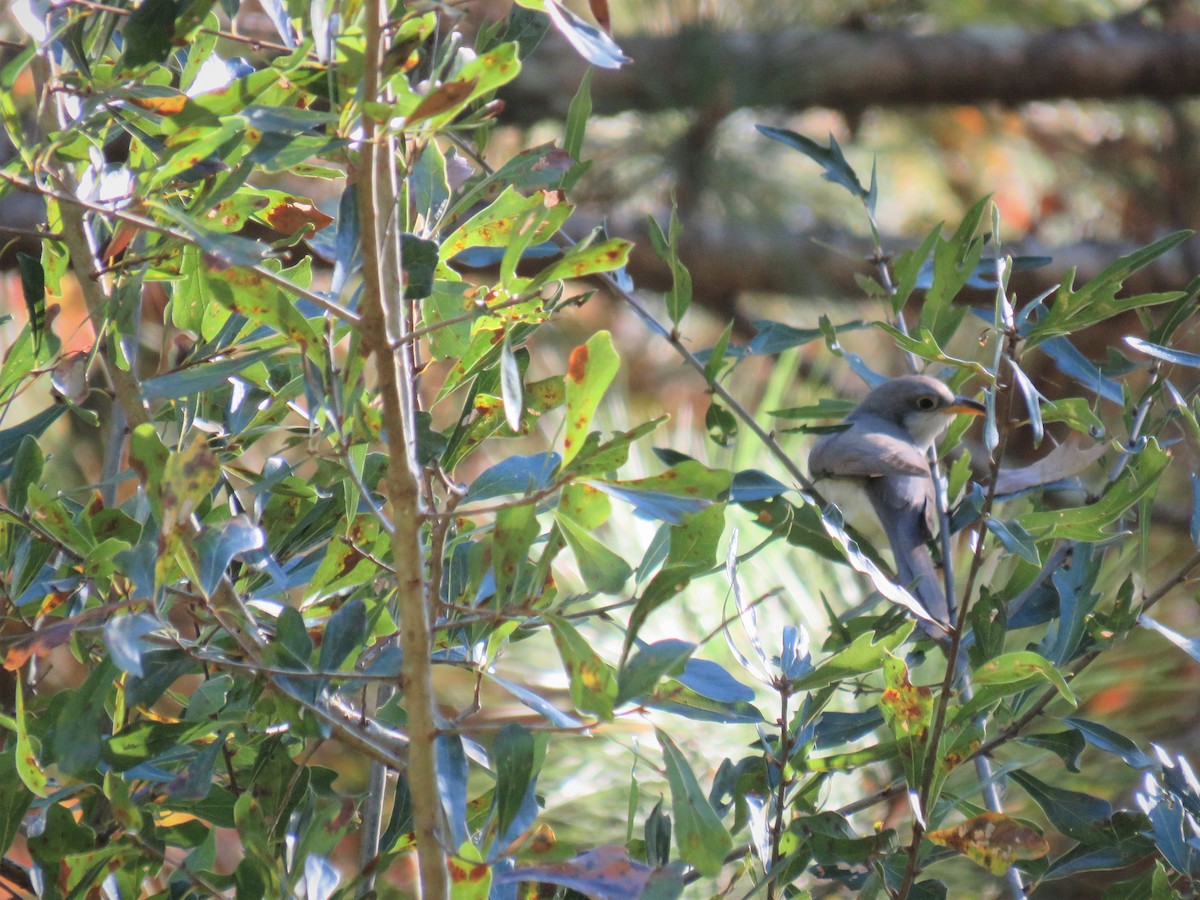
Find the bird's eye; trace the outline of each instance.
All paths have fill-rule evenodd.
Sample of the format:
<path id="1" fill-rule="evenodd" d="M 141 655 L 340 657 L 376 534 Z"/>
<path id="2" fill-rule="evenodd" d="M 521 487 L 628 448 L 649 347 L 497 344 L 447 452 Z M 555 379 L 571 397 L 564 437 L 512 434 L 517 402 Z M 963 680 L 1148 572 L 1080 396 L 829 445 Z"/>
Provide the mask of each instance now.
<path id="1" fill-rule="evenodd" d="M 930 410 L 934 408 L 936 404 L 935 398 L 928 396 L 923 396 L 918 398 L 916 402 L 919 409 L 924 410 Z"/>

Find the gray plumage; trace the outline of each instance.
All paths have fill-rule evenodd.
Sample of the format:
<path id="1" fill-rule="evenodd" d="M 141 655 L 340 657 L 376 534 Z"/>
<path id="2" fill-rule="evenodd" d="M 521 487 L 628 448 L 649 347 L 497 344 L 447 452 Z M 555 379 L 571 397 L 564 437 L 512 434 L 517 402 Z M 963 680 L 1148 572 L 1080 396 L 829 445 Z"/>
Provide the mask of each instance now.
<path id="1" fill-rule="evenodd" d="M 852 516 L 852 502 L 842 502 L 850 494 L 865 495 L 892 548 L 899 582 L 909 588 L 931 617 L 944 626 L 951 625 L 950 608 L 926 543 L 933 537 L 936 514 L 934 490 L 926 454 L 956 413 L 982 414 L 983 407 L 974 401 L 955 396 L 942 382 L 926 376 L 905 376 L 884 382 L 869 393 L 846 417 L 847 429 L 820 437 L 813 446 L 808 465 L 818 488 Z"/>

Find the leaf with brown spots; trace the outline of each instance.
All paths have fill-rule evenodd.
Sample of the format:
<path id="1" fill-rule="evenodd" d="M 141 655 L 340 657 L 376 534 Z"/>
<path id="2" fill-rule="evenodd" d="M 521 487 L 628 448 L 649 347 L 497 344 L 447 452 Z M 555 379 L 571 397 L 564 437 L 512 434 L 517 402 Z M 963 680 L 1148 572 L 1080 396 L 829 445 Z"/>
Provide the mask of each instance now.
<path id="1" fill-rule="evenodd" d="M 507 508 L 497 513 L 492 536 L 492 555 L 497 597 L 501 605 L 524 603 L 527 597 L 518 595 L 517 590 L 522 582 L 520 577 L 527 566 L 527 561 L 531 546 L 538 537 L 540 531 L 536 516 L 534 505 L 530 503 Z"/>
<path id="2" fill-rule="evenodd" d="M 210 268 L 203 270 L 203 292 L 205 297 L 214 300 L 227 309 L 245 316 L 256 324 L 266 326 L 306 350 L 319 359 L 319 340 L 312 326 L 297 307 L 295 301 L 279 287 L 251 269 L 243 268 Z M 311 261 L 307 259 L 288 270 L 281 270 L 277 261 L 268 259 L 263 266 L 289 277 L 303 287 L 311 275 Z"/>
<path id="3" fill-rule="evenodd" d="M 988 812 L 976 816 L 952 827 L 930 832 L 927 836 L 932 843 L 958 851 L 997 876 L 1003 875 L 1015 861 L 1041 858 L 1049 852 L 1049 845 L 1041 833 L 1032 827 L 1004 814 Z"/>
<path id="4" fill-rule="evenodd" d="M 16 713 L 15 717 L 16 733 L 16 769 L 21 780 L 30 791 L 40 797 L 48 796 L 48 779 L 37 758 L 28 729 L 25 707 L 23 681 L 18 677 L 16 685 Z"/>
<path id="5" fill-rule="evenodd" d="M 483 859 L 478 849 L 468 840 L 459 849 L 458 854 L 447 857 L 447 868 L 451 883 L 451 896 L 456 900 L 487 900 L 492 882 L 492 869 Z"/>
<path id="6" fill-rule="evenodd" d="M 604 663 L 578 631 L 565 620 L 548 614 L 546 618 L 551 626 L 554 639 L 570 682 L 570 693 L 572 702 L 579 710 L 591 713 L 606 721 L 613 719 L 613 703 L 617 694 L 617 681 L 610 666 Z"/>
<path id="7" fill-rule="evenodd" d="M 210 494 L 220 475 L 220 463 L 203 438 L 197 438 L 181 452 L 171 454 L 164 467 L 162 480 L 163 530 L 168 532 L 188 520 L 199 509 Z"/>
<path id="8" fill-rule="evenodd" d="M 555 280 L 584 278 L 589 275 L 617 270 L 626 265 L 632 245 L 629 241 L 615 238 L 587 246 L 580 245 L 540 272 L 534 280 L 534 284 L 545 284 Z"/>
<path id="9" fill-rule="evenodd" d="M 407 118 L 410 125 L 421 120 L 451 111 L 458 111 L 463 107 L 471 96 L 478 82 L 477 77 L 446 82 L 424 97 L 418 105 Z"/>
<path id="10" fill-rule="evenodd" d="M 261 214 L 265 222 L 274 230 L 285 235 L 292 235 L 309 226 L 312 232 L 320 231 L 333 223 L 334 219 L 323 212 L 309 199 L 287 196 L 270 207 Z"/>
<path id="11" fill-rule="evenodd" d="M 888 653 L 884 659 L 885 688 L 879 702 L 886 722 L 897 741 L 909 787 L 915 789 L 921 782 L 927 736 L 933 710 L 933 695 L 930 688 L 912 684 L 907 666 L 903 660 Z"/>
<path id="12" fill-rule="evenodd" d="M 591 422 L 600 401 L 619 369 L 620 360 L 613 346 L 610 332 L 602 330 L 591 337 L 586 344 L 576 347 L 570 355 L 566 381 L 566 395 L 567 417 L 564 440 L 563 463 L 564 468 L 581 450 L 590 428 Z"/>
<path id="13" fill-rule="evenodd" d="M 125 98 L 128 103 L 144 110 L 165 116 L 175 116 L 185 109 L 189 101 L 187 95 L 181 92 L 172 92 L 161 96 L 141 95 L 131 95 Z M 160 90 L 170 90 L 165 88 L 156 88 Z"/>
<path id="14" fill-rule="evenodd" d="M 538 192 L 528 198 L 509 186 L 496 200 L 458 227 L 441 245 L 440 257 L 443 262 L 448 262 L 464 250 L 476 247 L 506 247 L 514 235 L 517 226 L 529 213 L 548 208 L 548 213 L 541 217 L 533 233 L 528 236 L 531 242 L 547 240 L 559 230 L 574 208 L 570 203 L 557 203 L 547 208 L 543 192 Z"/>

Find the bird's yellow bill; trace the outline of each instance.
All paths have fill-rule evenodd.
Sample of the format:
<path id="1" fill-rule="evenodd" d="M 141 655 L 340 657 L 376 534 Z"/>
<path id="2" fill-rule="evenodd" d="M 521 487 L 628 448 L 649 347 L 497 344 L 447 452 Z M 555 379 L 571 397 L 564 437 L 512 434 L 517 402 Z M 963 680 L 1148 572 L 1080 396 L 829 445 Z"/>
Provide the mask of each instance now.
<path id="1" fill-rule="evenodd" d="M 977 401 L 956 397 L 953 403 L 944 408 L 944 411 L 949 413 L 973 415 L 984 415 L 986 411 L 986 407 Z"/>

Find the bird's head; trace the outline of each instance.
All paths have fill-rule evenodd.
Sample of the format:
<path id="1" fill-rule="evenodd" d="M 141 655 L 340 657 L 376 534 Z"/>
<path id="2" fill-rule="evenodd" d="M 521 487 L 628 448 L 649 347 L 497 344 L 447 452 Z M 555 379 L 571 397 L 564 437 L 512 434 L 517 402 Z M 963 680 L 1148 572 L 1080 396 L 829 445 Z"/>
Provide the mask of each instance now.
<path id="1" fill-rule="evenodd" d="M 985 410 L 983 405 L 973 400 L 957 396 L 941 381 L 927 376 L 914 375 L 895 378 L 881 384 L 870 392 L 855 408 L 854 414 L 875 416 L 898 425 L 905 430 L 923 451 L 931 447 L 955 414 L 982 415 Z"/>

